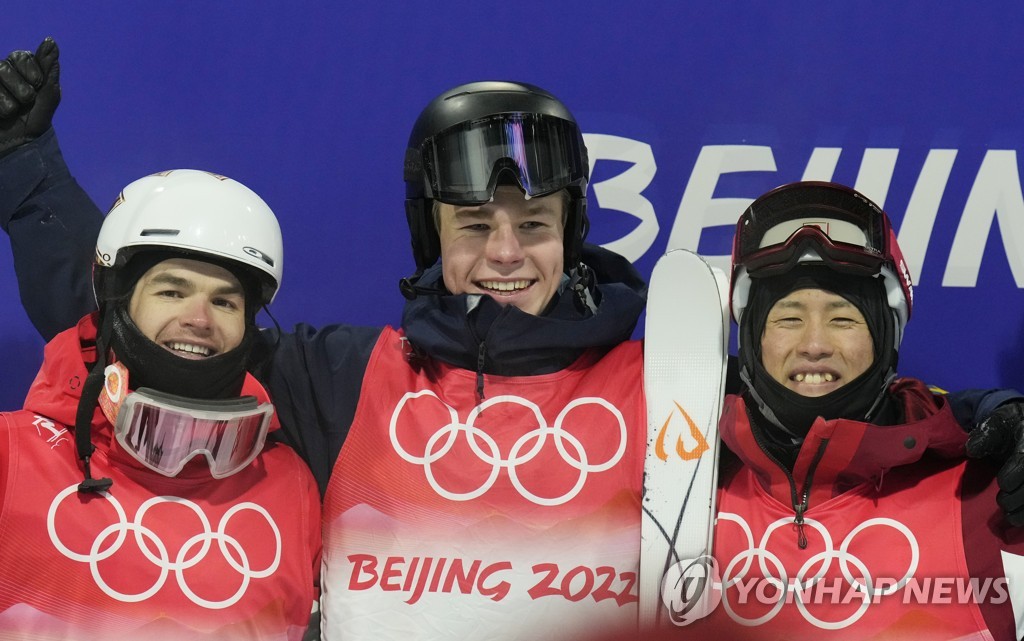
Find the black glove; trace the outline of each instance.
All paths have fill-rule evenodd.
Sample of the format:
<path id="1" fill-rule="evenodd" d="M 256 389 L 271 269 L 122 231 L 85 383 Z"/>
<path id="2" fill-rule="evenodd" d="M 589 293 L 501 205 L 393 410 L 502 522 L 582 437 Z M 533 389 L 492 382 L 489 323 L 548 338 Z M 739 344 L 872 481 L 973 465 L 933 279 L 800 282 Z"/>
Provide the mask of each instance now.
<path id="1" fill-rule="evenodd" d="M 991 457 L 1003 463 L 997 475 L 997 481 L 1000 489 L 997 495 L 997 502 L 1004 512 L 1008 521 L 1015 526 L 1024 525 L 1024 402 L 1014 401 L 1000 406 L 971 431 L 966 446 L 968 456 L 974 458 Z"/>
<path id="2" fill-rule="evenodd" d="M 40 136 L 50 128 L 53 115 L 60 101 L 58 48 L 53 38 L 47 37 L 39 46 L 34 56 L 30 51 L 14 51 L 4 60 L 0 61 L 0 158 L 19 146 Z"/>

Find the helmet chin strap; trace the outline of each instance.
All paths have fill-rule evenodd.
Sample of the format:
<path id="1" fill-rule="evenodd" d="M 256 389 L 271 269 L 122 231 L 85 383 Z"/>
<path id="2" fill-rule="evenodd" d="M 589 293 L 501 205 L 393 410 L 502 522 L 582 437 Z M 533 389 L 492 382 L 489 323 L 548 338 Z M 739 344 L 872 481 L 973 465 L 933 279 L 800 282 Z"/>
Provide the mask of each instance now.
<path id="1" fill-rule="evenodd" d="M 594 279 L 592 270 L 584 263 L 580 262 L 570 273 L 568 286 L 574 294 L 574 298 L 580 311 L 588 311 L 592 314 L 597 312 L 597 305 L 594 299 L 592 289 Z"/>
<path id="2" fill-rule="evenodd" d="M 399 282 L 399 288 L 404 298 L 410 301 L 415 299 L 419 296 L 424 295 L 428 296 L 433 295 L 441 296 L 449 294 L 447 290 L 443 285 L 443 280 L 437 280 L 442 286 L 434 285 L 419 285 L 419 282 L 423 276 L 425 270 L 420 270 L 410 277 L 402 278 Z"/>
<path id="3" fill-rule="evenodd" d="M 91 456 L 96 447 L 91 443 L 91 420 L 96 401 L 103 384 L 105 364 L 99 361 L 87 377 L 76 415 L 75 442 L 79 457 L 83 464 L 84 479 L 78 486 L 78 492 L 85 493 L 98 493 L 108 491 L 113 483 L 112 479 L 106 477 L 94 479 L 91 474 Z"/>
<path id="4" fill-rule="evenodd" d="M 593 273 L 587 265 L 580 261 L 567 277 L 569 289 L 574 293 L 574 299 L 581 311 L 596 313 L 597 305 L 592 294 Z M 429 296 L 433 295 L 442 296 L 451 294 L 443 284 L 443 279 L 439 279 L 435 285 L 420 285 L 419 282 L 425 273 L 421 270 L 409 277 L 403 278 L 399 281 L 399 288 L 404 298 L 410 301 L 421 295 Z"/>
<path id="5" fill-rule="evenodd" d="M 77 488 L 79 493 L 98 493 L 108 491 L 113 483 L 111 478 L 94 479 L 91 474 L 91 456 L 96 448 L 91 442 L 91 433 L 92 419 L 104 381 L 104 371 L 106 367 L 108 350 L 104 337 L 108 335 L 112 324 L 109 314 L 101 314 L 101 325 L 98 329 L 95 348 L 97 357 L 96 362 L 90 370 L 85 381 L 76 414 L 75 427 L 75 445 L 79 459 L 83 462 L 84 478 Z"/>

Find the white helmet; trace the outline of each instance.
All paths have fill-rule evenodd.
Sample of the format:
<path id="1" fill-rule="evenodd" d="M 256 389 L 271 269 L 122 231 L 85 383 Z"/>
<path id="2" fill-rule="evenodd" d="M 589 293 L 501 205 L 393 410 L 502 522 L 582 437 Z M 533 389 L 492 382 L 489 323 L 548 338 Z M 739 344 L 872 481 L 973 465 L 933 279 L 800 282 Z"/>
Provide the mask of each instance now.
<path id="1" fill-rule="evenodd" d="M 168 249 L 212 256 L 242 264 L 259 280 L 261 287 L 261 304 L 270 304 L 281 284 L 283 265 L 283 248 L 280 227 L 274 213 L 258 195 L 240 183 L 229 178 L 204 171 L 181 169 L 162 172 L 136 180 L 124 188 L 105 218 L 97 240 L 95 257 L 96 265 L 116 269 L 124 266 L 134 254 L 141 250 Z"/>

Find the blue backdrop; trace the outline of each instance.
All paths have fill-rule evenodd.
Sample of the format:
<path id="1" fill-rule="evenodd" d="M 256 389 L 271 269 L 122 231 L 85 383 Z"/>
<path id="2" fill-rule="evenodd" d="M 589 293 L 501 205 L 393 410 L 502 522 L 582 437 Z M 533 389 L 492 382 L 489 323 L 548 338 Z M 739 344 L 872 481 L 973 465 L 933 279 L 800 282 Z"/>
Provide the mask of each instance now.
<path id="1" fill-rule="evenodd" d="M 61 48 L 63 99 L 55 124 L 69 164 L 83 187 L 105 208 L 123 185 L 143 175 L 178 166 L 229 174 L 260 193 L 281 218 L 287 248 L 284 287 L 273 308 L 282 326 L 307 322 L 398 323 L 402 302 L 396 282 L 413 271 L 403 210 L 402 160 L 408 131 L 422 106 L 445 88 L 478 79 L 519 79 L 548 88 L 572 108 L 586 133 L 594 166 L 590 196 L 593 240 L 619 249 L 647 273 L 670 242 L 726 261 L 733 224 L 746 202 L 773 186 L 802 178 L 832 179 L 855 186 L 884 205 L 899 230 L 901 243 L 917 283 L 915 309 L 901 353 L 901 371 L 946 388 L 1024 386 L 1024 295 L 1024 207 L 1017 150 L 1024 149 L 1022 67 L 1024 10 L 1018 3 L 854 2 L 562 2 L 530 0 L 512 3 L 102 2 L 5 3 L 0 12 L 0 51 L 35 48 L 44 35 L 53 35 Z M 8 245 L 0 242 L 0 408 L 18 408 L 39 363 L 42 344 L 19 305 Z"/>

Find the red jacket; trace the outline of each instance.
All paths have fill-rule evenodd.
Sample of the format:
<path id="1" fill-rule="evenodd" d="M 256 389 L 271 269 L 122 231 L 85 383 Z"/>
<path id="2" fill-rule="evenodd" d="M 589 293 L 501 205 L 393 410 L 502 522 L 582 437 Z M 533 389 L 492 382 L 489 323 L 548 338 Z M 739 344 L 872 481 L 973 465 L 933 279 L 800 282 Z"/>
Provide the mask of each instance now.
<path id="1" fill-rule="evenodd" d="M 92 420 L 92 475 L 114 480 L 109 492 L 85 496 L 75 491 L 83 476 L 75 451 L 72 431 L 82 383 L 86 376 L 84 360 L 94 360 L 87 347 L 95 339 L 94 319 L 88 317 L 47 344 L 43 365 L 30 390 L 24 410 L 0 415 L 0 632 L 15 633 L 18 639 L 146 639 L 150 641 L 179 641 L 183 639 L 301 639 L 314 600 L 320 548 L 318 491 L 308 469 L 290 449 L 270 443 L 249 467 L 225 479 L 212 479 L 204 458 L 193 459 L 177 477 L 169 478 L 146 469 L 118 447 L 104 414 L 97 408 Z M 266 392 L 249 376 L 241 392 L 267 401 Z"/>
<path id="2" fill-rule="evenodd" d="M 918 381 L 907 379 L 896 382 L 890 392 L 902 403 L 906 423 L 885 427 L 847 420 L 816 420 L 802 446 L 790 474 L 760 448 L 741 397 L 729 397 L 721 424 L 722 439 L 741 461 L 722 467 L 713 555 L 722 581 L 721 602 L 709 617 L 693 624 L 695 635 L 714 628 L 747 638 L 828 639 L 1016 639 L 1011 594 L 1021 592 L 1021 573 L 1013 571 L 1013 555 L 1024 554 L 1020 533 L 1003 523 L 995 498 L 994 470 L 986 464 L 962 460 L 964 434 L 944 402 Z"/>

